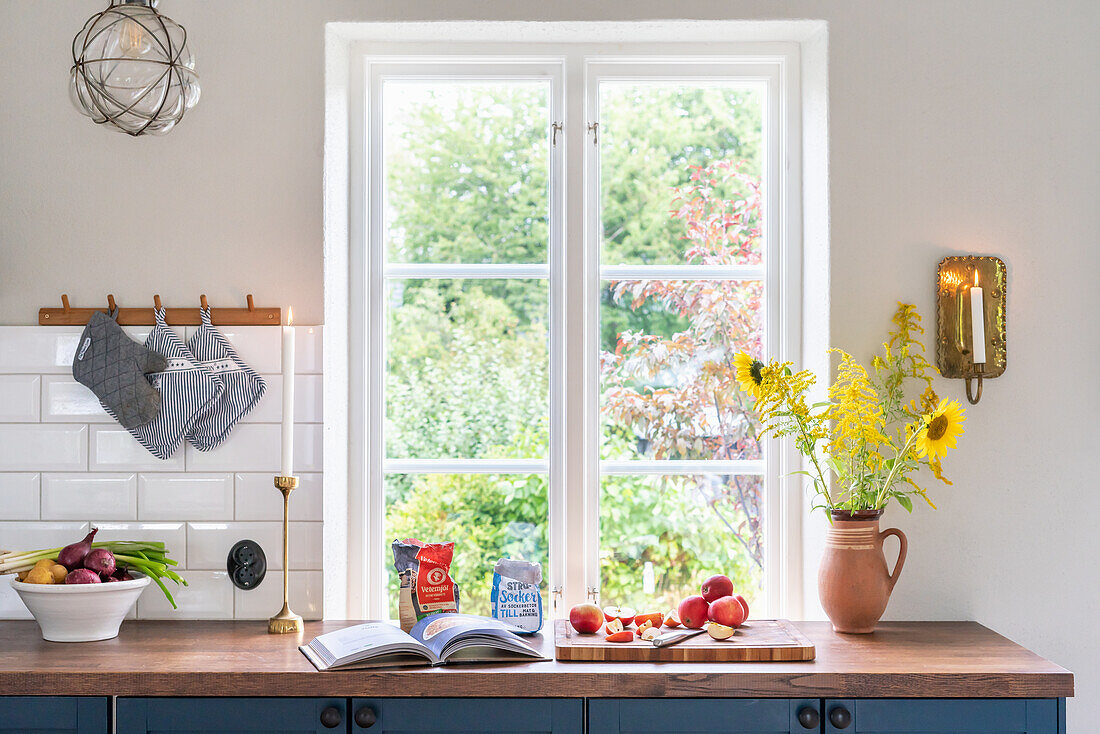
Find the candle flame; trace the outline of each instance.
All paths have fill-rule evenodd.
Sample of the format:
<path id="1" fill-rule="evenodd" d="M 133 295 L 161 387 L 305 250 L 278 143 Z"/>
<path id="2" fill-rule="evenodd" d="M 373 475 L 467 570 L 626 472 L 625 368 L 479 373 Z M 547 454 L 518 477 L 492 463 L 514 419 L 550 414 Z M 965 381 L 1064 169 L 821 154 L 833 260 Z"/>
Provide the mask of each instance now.
<path id="1" fill-rule="evenodd" d="M 293 319 L 293 311 L 292 307 L 288 307 L 287 326 L 291 326 Z"/>
<path id="2" fill-rule="evenodd" d="M 979 271 L 975 268 L 974 275 L 974 286 L 977 287 L 980 285 L 979 282 Z"/>

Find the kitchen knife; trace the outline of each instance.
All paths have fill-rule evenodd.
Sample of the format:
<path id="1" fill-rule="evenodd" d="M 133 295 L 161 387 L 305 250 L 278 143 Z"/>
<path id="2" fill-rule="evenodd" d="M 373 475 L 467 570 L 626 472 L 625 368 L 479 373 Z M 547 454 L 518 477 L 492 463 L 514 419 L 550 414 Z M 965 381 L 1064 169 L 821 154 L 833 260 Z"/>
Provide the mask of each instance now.
<path id="1" fill-rule="evenodd" d="M 658 648 L 673 645 L 703 633 L 706 629 L 698 629 L 696 630 L 689 630 L 665 633 L 653 640 L 653 645 Z"/>

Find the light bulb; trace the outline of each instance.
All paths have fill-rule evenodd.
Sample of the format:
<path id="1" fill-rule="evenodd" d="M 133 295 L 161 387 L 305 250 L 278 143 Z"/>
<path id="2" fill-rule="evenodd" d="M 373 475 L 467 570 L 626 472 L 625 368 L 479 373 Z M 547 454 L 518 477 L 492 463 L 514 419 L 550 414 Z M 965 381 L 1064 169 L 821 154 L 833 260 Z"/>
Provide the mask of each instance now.
<path id="1" fill-rule="evenodd" d="M 130 58 L 139 58 L 149 52 L 151 45 L 149 35 L 141 24 L 128 16 L 122 23 L 119 40 L 120 48 L 123 54 Z"/>

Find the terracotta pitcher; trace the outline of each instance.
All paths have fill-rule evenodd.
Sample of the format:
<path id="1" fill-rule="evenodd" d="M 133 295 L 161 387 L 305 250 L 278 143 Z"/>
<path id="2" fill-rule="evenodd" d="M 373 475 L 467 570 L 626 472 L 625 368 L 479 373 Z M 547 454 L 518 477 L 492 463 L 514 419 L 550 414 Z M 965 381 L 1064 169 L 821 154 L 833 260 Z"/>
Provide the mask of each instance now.
<path id="1" fill-rule="evenodd" d="M 907 550 L 907 539 L 901 531 L 895 528 L 879 531 L 882 509 L 851 512 L 832 510 L 833 523 L 828 532 L 822 562 L 819 570 L 818 585 L 820 601 L 835 630 L 842 633 L 871 633 L 885 610 L 891 593 L 903 567 Z M 900 542 L 898 558 L 892 573 L 888 570 L 883 550 L 883 540 L 890 535 L 896 536 Z"/>

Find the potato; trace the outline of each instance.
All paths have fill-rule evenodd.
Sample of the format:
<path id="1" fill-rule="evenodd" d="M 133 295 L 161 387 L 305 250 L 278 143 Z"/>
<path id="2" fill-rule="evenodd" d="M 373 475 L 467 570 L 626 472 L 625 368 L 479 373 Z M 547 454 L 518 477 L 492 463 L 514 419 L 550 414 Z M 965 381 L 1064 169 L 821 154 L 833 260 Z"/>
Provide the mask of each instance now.
<path id="1" fill-rule="evenodd" d="M 51 574 L 53 578 L 53 583 L 60 584 L 65 582 L 68 572 L 68 570 L 63 566 L 59 564 L 55 564 L 51 569 Z"/>

